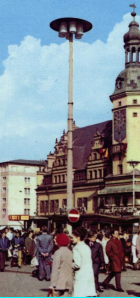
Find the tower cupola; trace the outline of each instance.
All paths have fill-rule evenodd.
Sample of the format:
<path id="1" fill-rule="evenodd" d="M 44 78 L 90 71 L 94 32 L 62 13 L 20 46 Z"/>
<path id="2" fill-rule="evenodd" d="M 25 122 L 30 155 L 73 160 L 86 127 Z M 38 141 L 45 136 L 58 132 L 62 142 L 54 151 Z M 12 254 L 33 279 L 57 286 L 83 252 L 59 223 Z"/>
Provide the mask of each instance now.
<path id="1" fill-rule="evenodd" d="M 134 4 L 133 6 L 134 10 L 131 14 L 133 18 L 133 20 L 129 25 L 129 31 L 124 35 L 124 39 L 125 57 L 125 67 L 130 67 L 136 66 L 140 67 L 140 34 L 139 25 L 135 20 L 136 14 L 135 10 L 136 6 Z"/>
<path id="2" fill-rule="evenodd" d="M 113 93 L 110 97 L 110 99 L 113 103 L 113 99 L 114 100 L 116 95 L 120 95 L 120 96 L 125 92 L 136 92 L 140 91 L 140 35 L 139 24 L 137 23 L 135 19 L 136 15 L 135 8 L 136 8 L 135 4 L 132 4 L 131 7 L 133 7 L 133 11 L 131 14 L 133 18 L 132 22 L 129 25 L 129 31 L 124 35 L 124 39 L 125 59 L 125 69 L 119 73 L 119 74 L 116 79 L 115 85 L 115 89 Z"/>

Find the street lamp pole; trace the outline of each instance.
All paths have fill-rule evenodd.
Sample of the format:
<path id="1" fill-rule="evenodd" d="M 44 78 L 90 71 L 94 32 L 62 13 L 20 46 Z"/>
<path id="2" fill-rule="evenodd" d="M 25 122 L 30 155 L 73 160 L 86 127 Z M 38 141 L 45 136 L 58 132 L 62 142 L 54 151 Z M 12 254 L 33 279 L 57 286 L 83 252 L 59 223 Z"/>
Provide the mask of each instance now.
<path id="1" fill-rule="evenodd" d="M 67 208 L 68 210 L 72 208 L 73 206 L 73 146 L 72 142 L 73 136 L 73 36 L 75 35 L 76 40 L 77 39 L 81 39 L 84 33 L 92 29 L 92 24 L 89 22 L 82 19 L 74 18 L 62 18 L 54 20 L 50 23 L 50 27 L 54 30 L 59 32 L 59 37 L 64 37 L 69 40 L 69 79 L 68 110 L 68 134 L 67 155 Z"/>
<path id="2" fill-rule="evenodd" d="M 133 209 L 135 206 L 135 168 L 140 162 L 136 161 L 128 161 L 127 163 L 131 164 L 129 165 L 133 167 L 133 202 L 132 200 L 133 204 Z"/>

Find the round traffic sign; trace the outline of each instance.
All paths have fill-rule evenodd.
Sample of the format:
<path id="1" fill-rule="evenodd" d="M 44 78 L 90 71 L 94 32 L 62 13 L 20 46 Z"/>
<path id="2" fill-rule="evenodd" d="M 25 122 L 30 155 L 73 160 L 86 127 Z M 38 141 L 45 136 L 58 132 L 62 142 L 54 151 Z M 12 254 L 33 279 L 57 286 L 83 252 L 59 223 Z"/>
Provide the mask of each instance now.
<path id="1" fill-rule="evenodd" d="M 78 221 L 80 217 L 80 215 L 79 211 L 75 208 L 74 208 L 68 211 L 68 217 L 69 221 L 74 223 Z"/>

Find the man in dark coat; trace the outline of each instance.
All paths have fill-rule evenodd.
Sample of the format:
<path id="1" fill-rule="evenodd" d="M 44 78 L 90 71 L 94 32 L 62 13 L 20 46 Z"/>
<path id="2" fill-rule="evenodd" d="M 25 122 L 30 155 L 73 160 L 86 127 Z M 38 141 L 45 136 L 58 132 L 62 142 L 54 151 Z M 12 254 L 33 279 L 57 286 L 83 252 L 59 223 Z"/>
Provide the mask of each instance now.
<path id="1" fill-rule="evenodd" d="M 119 232 L 116 230 L 114 230 L 112 234 L 112 238 L 107 242 L 106 248 L 106 252 L 109 258 L 110 265 L 111 267 L 111 271 L 108 276 L 104 281 L 103 284 L 102 284 L 105 289 L 108 289 L 108 285 L 112 278 L 115 277 L 116 285 L 116 291 L 120 292 L 124 292 L 124 291 L 121 287 L 121 276 L 122 268 L 123 264 L 124 252 L 123 248 L 122 243 L 119 239 Z"/>
<path id="2" fill-rule="evenodd" d="M 24 266 L 26 263 L 30 264 L 31 262 L 32 257 L 33 259 L 35 247 L 35 242 L 32 237 L 33 237 L 33 232 L 31 229 L 29 232 L 29 236 L 25 238 L 25 253 Z"/>
<path id="3" fill-rule="evenodd" d="M 93 266 L 94 272 L 95 282 L 96 290 L 99 292 L 103 292 L 103 290 L 101 290 L 99 283 L 99 273 L 100 269 L 103 269 L 105 265 L 104 260 L 102 245 L 98 242 L 96 242 L 96 239 L 97 235 L 96 231 L 93 231 L 88 233 L 88 239 L 86 240 L 86 244 L 88 244 L 91 249 L 91 254 Z"/>
<path id="4" fill-rule="evenodd" d="M 42 229 L 42 233 L 41 235 L 37 237 L 36 241 L 36 245 L 39 255 L 39 280 L 41 280 L 41 281 L 45 278 L 48 282 L 50 279 L 50 267 L 49 263 L 51 258 L 51 254 L 53 247 L 53 240 L 52 236 L 47 234 L 47 230 L 48 231 L 46 226 L 43 226 Z"/>
<path id="5" fill-rule="evenodd" d="M 6 236 L 6 232 L 4 231 L 3 231 L 1 236 L 0 239 L 0 270 L 1 272 L 4 271 L 5 264 L 6 258 L 6 254 L 8 249 L 10 245 L 10 241 L 9 240 Z"/>

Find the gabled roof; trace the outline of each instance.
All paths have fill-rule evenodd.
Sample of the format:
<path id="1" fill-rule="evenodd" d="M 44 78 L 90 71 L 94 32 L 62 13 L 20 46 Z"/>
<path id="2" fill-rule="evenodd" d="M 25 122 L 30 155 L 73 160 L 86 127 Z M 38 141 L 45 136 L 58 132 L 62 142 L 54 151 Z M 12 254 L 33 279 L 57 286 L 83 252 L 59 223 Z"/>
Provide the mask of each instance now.
<path id="1" fill-rule="evenodd" d="M 112 120 L 111 120 L 88 126 L 80 128 L 75 129 L 73 132 L 73 167 L 76 169 L 84 169 L 86 165 L 87 161 L 88 158 L 91 152 L 91 149 L 92 143 L 94 140 L 94 136 L 97 130 L 101 133 L 99 134 L 104 134 L 105 138 L 105 143 L 104 148 L 109 147 L 112 143 Z"/>

